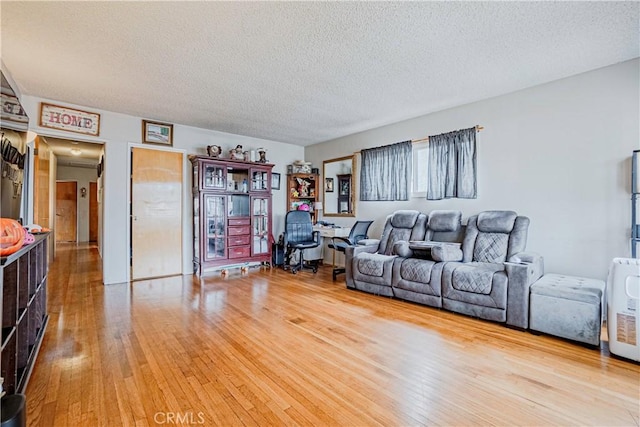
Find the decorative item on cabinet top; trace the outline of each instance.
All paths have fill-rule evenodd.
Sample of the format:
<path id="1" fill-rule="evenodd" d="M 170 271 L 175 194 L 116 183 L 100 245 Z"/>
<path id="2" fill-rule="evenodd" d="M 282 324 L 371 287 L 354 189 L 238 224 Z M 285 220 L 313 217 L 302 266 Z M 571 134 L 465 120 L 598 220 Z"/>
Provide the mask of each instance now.
<path id="1" fill-rule="evenodd" d="M 222 151 L 222 150 L 221 146 L 217 145 L 210 145 L 208 146 L 207 147 L 207 153 L 209 157 L 213 158 L 217 158 L 221 155 Z"/>
<path id="2" fill-rule="evenodd" d="M 312 173 L 312 162 L 306 162 L 302 160 L 297 160 L 299 161 L 294 161 L 294 163 L 290 165 L 287 166 L 287 172 L 288 174 L 297 173 Z"/>
<path id="3" fill-rule="evenodd" d="M 219 145 L 214 144 L 206 146 L 206 152 L 208 157 L 212 159 L 229 160 L 238 160 L 247 162 L 267 164 L 269 163 L 266 157 L 267 150 L 261 147 L 256 149 L 244 150 L 241 144 L 236 145 L 235 148 L 232 148 L 227 151 L 229 157 L 224 157 L 224 149 Z"/>

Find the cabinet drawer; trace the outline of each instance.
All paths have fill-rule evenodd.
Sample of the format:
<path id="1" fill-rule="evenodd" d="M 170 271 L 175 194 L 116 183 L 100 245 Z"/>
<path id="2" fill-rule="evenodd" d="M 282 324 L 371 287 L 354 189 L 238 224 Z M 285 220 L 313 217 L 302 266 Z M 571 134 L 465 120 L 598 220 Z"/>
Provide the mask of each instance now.
<path id="1" fill-rule="evenodd" d="M 228 246 L 234 246 L 249 245 L 250 241 L 250 236 L 248 235 L 241 235 L 243 236 L 232 237 L 228 238 Z"/>
<path id="2" fill-rule="evenodd" d="M 228 235 L 231 236 L 249 235 L 250 233 L 250 227 L 248 226 L 241 226 L 237 227 L 228 227 Z"/>
<path id="3" fill-rule="evenodd" d="M 240 258 L 249 257 L 250 255 L 250 246 L 239 246 L 237 247 L 230 247 L 228 250 L 228 257 L 229 259 Z"/>
<path id="4" fill-rule="evenodd" d="M 245 217 L 241 218 L 232 218 L 228 219 L 228 225 L 231 226 L 250 225 L 250 218 L 246 218 Z"/>

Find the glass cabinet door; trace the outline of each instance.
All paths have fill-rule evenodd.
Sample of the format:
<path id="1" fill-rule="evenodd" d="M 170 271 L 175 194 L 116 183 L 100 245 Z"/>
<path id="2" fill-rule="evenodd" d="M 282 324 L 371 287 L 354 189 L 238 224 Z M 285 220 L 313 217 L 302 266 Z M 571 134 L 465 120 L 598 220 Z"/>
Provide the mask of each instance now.
<path id="1" fill-rule="evenodd" d="M 260 170 L 252 169 L 251 172 L 251 181 L 252 191 L 269 191 L 269 172 L 264 170 Z"/>
<path id="2" fill-rule="evenodd" d="M 254 197 L 252 201 L 252 253 L 255 255 L 269 253 L 269 236 L 271 232 L 269 221 L 269 198 Z"/>
<path id="3" fill-rule="evenodd" d="M 205 237 L 204 241 L 205 246 L 204 250 L 205 258 L 209 260 L 213 259 L 226 258 L 226 249 L 225 244 L 226 236 L 225 229 L 226 231 L 225 202 L 226 196 L 204 195 L 204 199 Z"/>
<path id="4" fill-rule="evenodd" d="M 204 188 L 226 190 L 226 168 L 218 165 L 203 163 L 202 170 L 203 168 L 203 180 L 202 184 Z"/>

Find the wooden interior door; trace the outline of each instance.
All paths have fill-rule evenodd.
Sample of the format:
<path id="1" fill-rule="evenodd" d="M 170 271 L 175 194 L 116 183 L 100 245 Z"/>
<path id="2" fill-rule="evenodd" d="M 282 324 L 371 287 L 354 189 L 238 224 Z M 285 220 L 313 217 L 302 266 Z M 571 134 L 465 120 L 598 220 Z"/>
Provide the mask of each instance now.
<path id="1" fill-rule="evenodd" d="M 89 204 L 89 242 L 97 242 L 98 238 L 98 197 L 97 182 L 90 182 L 89 197 L 90 197 Z"/>
<path id="2" fill-rule="evenodd" d="M 56 182 L 56 213 L 55 230 L 56 242 L 75 242 L 77 239 L 77 182 Z"/>
<path id="3" fill-rule="evenodd" d="M 132 280 L 182 274 L 182 200 L 183 154 L 178 152 L 140 148 L 132 148 L 131 197 L 132 220 L 131 225 L 131 239 L 132 261 L 131 276 Z"/>

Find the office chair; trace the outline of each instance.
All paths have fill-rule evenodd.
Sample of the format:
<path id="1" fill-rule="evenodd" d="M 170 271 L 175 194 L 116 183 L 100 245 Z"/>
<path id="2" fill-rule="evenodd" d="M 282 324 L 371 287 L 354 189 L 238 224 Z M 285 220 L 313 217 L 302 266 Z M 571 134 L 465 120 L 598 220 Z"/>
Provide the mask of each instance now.
<path id="1" fill-rule="evenodd" d="M 288 211 L 285 217 L 284 243 L 286 250 L 284 268 L 286 269 L 289 263 L 292 252 L 297 249 L 300 253 L 298 263 L 290 268 L 293 274 L 304 268 L 311 268 L 315 274 L 318 269 L 317 262 L 307 267 L 304 263 L 304 250 L 318 247 L 320 244 L 319 233 L 313 229 L 310 213 L 306 211 Z"/>
<path id="2" fill-rule="evenodd" d="M 334 256 L 333 258 L 334 262 L 332 275 L 335 282 L 338 273 L 345 273 L 345 267 L 335 267 L 335 252 L 336 250 L 340 252 L 345 253 L 347 246 L 354 246 L 361 240 L 369 238 L 367 234 L 369 228 L 373 221 L 356 221 L 351 229 L 348 238 L 340 237 L 333 237 L 328 245 L 328 247 L 334 250 Z"/>

